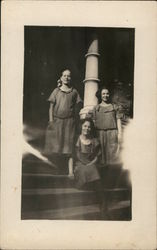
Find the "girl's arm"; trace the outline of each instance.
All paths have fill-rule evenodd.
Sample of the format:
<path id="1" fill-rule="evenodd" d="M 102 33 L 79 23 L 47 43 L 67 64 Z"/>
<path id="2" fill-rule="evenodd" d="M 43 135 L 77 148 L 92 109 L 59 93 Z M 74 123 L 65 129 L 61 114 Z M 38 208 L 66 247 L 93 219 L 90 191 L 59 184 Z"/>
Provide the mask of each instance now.
<path id="1" fill-rule="evenodd" d="M 55 88 L 54 91 L 53 91 L 48 99 L 49 103 L 50 101 L 49 114 L 49 123 L 52 123 L 53 121 L 53 114 L 54 108 L 56 101 L 56 97 L 58 92 L 58 88 Z"/>
<path id="2" fill-rule="evenodd" d="M 121 143 L 122 137 L 122 132 L 121 119 L 117 119 L 117 123 L 118 133 L 118 143 Z"/>
<path id="3" fill-rule="evenodd" d="M 89 166 L 97 162 L 98 158 L 97 155 L 91 162 L 86 165 Z"/>
<path id="4" fill-rule="evenodd" d="M 93 160 L 86 165 L 91 165 L 98 162 L 99 160 L 100 155 L 101 157 L 101 149 L 99 141 L 96 139 L 94 140 L 95 144 L 95 148 L 94 152 L 95 150 L 94 155 L 95 156 Z"/>
<path id="5" fill-rule="evenodd" d="M 50 123 L 53 122 L 53 105 L 54 104 L 50 103 L 49 114 L 49 121 Z"/>

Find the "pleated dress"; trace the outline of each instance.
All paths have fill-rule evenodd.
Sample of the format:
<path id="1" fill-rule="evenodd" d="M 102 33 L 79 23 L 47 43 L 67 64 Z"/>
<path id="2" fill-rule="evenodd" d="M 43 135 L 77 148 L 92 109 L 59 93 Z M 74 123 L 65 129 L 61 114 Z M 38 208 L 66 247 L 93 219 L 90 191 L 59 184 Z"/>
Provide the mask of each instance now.
<path id="1" fill-rule="evenodd" d="M 95 125 L 97 133 L 101 146 L 101 160 L 102 166 L 113 164 L 117 162 L 118 160 L 119 155 L 118 136 L 117 119 L 121 119 L 122 115 L 119 111 L 118 106 L 114 104 L 106 105 L 108 106 L 103 106 L 99 104 L 95 108 L 93 112 L 93 118 L 95 121 Z"/>
<path id="2" fill-rule="evenodd" d="M 48 127 L 46 133 L 44 154 L 46 155 L 50 155 L 54 153 L 71 155 L 73 151 L 74 147 L 74 141 L 76 124 L 75 119 L 75 110 L 76 104 L 77 104 L 82 101 L 76 89 L 72 88 L 67 92 L 63 91 L 62 91 L 59 87 L 54 89 L 49 98 L 48 101 L 53 104 L 53 122 L 51 128 Z"/>

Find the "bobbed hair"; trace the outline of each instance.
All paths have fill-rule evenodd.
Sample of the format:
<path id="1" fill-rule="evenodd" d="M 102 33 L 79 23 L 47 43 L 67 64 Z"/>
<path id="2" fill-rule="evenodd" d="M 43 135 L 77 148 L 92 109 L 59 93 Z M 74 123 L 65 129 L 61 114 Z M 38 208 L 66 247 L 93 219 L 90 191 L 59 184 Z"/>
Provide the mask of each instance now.
<path id="1" fill-rule="evenodd" d="M 97 94 L 95 94 L 98 99 L 99 104 L 101 101 L 101 94 L 102 90 L 107 89 L 109 92 L 110 94 L 110 90 L 108 86 L 106 85 L 102 86 L 96 93 Z"/>
<path id="2" fill-rule="evenodd" d="M 66 68 L 61 71 L 61 75 L 62 77 L 63 72 L 68 71 L 71 73 L 71 70 L 67 68 Z"/>
<path id="3" fill-rule="evenodd" d="M 96 135 L 96 133 L 94 123 L 92 119 L 90 118 L 87 118 L 80 120 L 79 129 L 79 133 L 80 135 L 82 130 L 82 126 L 87 120 L 91 125 L 91 137 L 95 137 Z"/>

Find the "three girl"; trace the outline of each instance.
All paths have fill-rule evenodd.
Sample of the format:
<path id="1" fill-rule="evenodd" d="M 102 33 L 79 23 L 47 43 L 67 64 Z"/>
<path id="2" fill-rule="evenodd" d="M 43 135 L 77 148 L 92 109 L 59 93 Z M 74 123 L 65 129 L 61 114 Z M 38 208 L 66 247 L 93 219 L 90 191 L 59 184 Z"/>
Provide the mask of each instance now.
<path id="1" fill-rule="evenodd" d="M 81 135 L 80 135 L 76 145 L 76 163 L 75 174 L 79 188 L 87 182 L 99 180 L 100 178 L 96 165 L 98 158 L 102 166 L 107 166 L 116 162 L 118 155 L 119 144 L 121 140 L 121 115 L 118 110 L 118 107 L 110 102 L 110 94 L 108 88 L 104 87 L 97 93 L 97 97 L 100 98 L 100 104 L 97 105 L 92 113 L 92 118 L 94 122 L 98 139 L 92 137 L 93 131 L 92 121 L 85 121 L 82 125 Z M 48 100 L 50 102 L 49 117 L 49 124 L 46 136 L 45 151 L 47 155 L 57 154 L 58 155 L 66 155 L 69 159 L 69 175 L 73 176 L 73 165 L 72 156 L 74 148 L 76 123 L 75 112 L 76 105 L 82 101 L 76 89 L 71 86 L 71 71 L 67 69 L 62 72 L 62 75 L 58 82 L 58 85 L 51 94 Z"/>
<path id="2" fill-rule="evenodd" d="M 80 189 L 89 188 L 94 190 L 100 206 L 101 215 L 103 219 L 108 218 L 108 200 L 104 192 L 100 176 L 100 166 L 104 167 L 114 163 L 117 161 L 119 144 L 121 140 L 121 116 L 116 105 L 110 102 L 110 94 L 108 88 L 104 87 L 97 93 L 97 97 L 100 98 L 100 102 L 94 109 L 90 118 L 87 118 L 81 121 L 81 132 L 75 146 L 75 132 L 76 126 L 75 111 L 76 105 L 82 101 L 76 89 L 71 86 L 71 73 L 69 69 L 62 71 L 62 75 L 58 82 L 58 85 L 51 94 L 48 100 L 50 102 L 49 115 L 49 125 L 46 133 L 45 154 L 48 155 L 52 155 L 56 154 L 59 156 L 64 155 L 69 158 L 69 176 L 73 176 L 73 165 L 72 154 L 75 159 L 74 172 L 76 187 Z M 94 129 L 96 129 L 97 135 L 97 139 L 94 135 Z"/>

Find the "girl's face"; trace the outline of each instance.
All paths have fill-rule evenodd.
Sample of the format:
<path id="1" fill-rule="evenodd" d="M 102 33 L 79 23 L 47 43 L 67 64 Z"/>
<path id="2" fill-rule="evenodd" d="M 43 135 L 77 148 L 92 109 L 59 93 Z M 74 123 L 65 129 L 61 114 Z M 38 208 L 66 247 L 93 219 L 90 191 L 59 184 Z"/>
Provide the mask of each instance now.
<path id="1" fill-rule="evenodd" d="M 63 71 L 61 78 L 62 83 L 66 85 L 68 85 L 70 83 L 71 79 L 71 72 L 68 70 L 64 70 L 66 71 Z"/>
<path id="2" fill-rule="evenodd" d="M 91 123 L 89 121 L 85 121 L 82 125 L 82 135 L 89 136 L 91 132 Z"/>
<path id="3" fill-rule="evenodd" d="M 108 102 L 109 98 L 109 93 L 108 89 L 103 89 L 101 92 L 101 97 L 102 101 L 107 102 Z"/>

